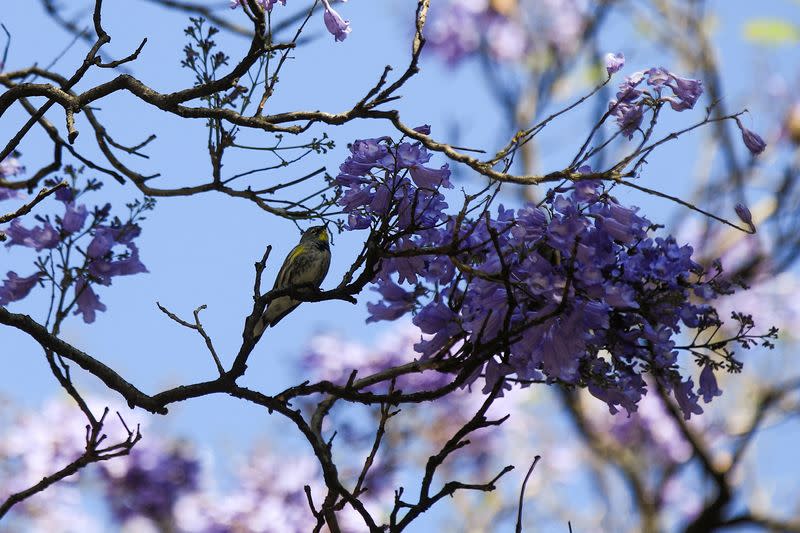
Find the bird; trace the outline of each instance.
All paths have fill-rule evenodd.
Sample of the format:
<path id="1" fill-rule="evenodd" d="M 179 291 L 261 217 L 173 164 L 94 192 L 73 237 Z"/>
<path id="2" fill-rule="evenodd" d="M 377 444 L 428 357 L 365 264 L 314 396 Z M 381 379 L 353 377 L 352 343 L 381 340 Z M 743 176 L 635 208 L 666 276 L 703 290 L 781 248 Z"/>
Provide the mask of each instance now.
<path id="1" fill-rule="evenodd" d="M 327 273 L 330 265 L 331 255 L 329 240 L 329 235 L 325 226 L 314 226 L 307 229 L 302 235 L 299 242 L 290 252 L 285 259 L 279 271 L 272 290 L 282 289 L 291 287 L 312 286 L 318 290 Z M 301 303 L 289 296 L 281 296 L 271 301 L 264 313 L 256 323 L 253 332 L 256 337 L 260 336 L 267 327 L 273 327 L 283 318 Z"/>

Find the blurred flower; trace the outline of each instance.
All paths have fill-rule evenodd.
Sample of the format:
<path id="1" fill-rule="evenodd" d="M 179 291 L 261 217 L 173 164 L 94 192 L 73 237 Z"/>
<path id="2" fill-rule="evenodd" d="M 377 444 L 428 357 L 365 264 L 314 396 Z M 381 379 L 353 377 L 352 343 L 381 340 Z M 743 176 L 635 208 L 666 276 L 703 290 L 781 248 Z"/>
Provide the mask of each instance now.
<path id="1" fill-rule="evenodd" d="M 674 111 L 680 111 L 693 108 L 699 98 L 703 92 L 703 81 L 679 77 L 670 73 L 666 85 L 670 87 L 677 98 L 678 102 L 670 99 L 670 103 Z"/>
<path id="2" fill-rule="evenodd" d="M 456 3 L 452 3 L 446 6 L 445 11 L 432 19 L 428 38 L 431 48 L 444 58 L 451 65 L 455 65 L 469 55 L 475 53 L 479 48 L 481 40 L 480 26 L 477 13 L 470 10 Z"/>
<path id="3" fill-rule="evenodd" d="M 710 365 L 705 365 L 699 377 L 699 386 L 698 393 L 702 396 L 705 403 L 709 403 L 713 398 L 722 394 L 722 392 L 718 387 L 716 378 L 714 374 L 713 369 Z"/>
<path id="4" fill-rule="evenodd" d="M 338 383 L 346 382 L 352 370 L 358 370 L 359 376 L 365 376 L 414 361 L 417 355 L 414 347 L 423 337 L 419 329 L 408 324 L 401 324 L 369 345 L 349 341 L 336 334 L 318 334 L 312 337 L 303 352 L 302 365 L 305 374 L 310 373 L 314 379 L 328 380 Z M 421 390 L 428 390 L 442 386 L 449 381 L 450 375 L 432 371 L 409 373 L 399 377 L 395 388 L 410 392 Z M 379 388 L 386 388 L 387 383 L 383 383 Z"/>
<path id="5" fill-rule="evenodd" d="M 509 64 L 522 64 L 531 54 L 556 55 L 557 61 L 566 59 L 576 51 L 579 44 L 580 37 L 586 26 L 588 14 L 587 2 L 580 0 L 542 0 L 535 2 L 520 3 L 514 0 L 451 0 L 446 4 L 431 11 L 430 31 L 428 38 L 431 48 L 451 65 L 455 65 L 467 58 L 484 53 L 493 61 Z"/>
<path id="6" fill-rule="evenodd" d="M 35 285 L 36 285 L 42 276 L 39 272 L 33 274 L 25 278 L 20 278 L 14 271 L 8 271 L 6 279 L 0 287 L 0 305 L 5 306 L 10 302 L 20 300 L 26 297 Z"/>
<path id="7" fill-rule="evenodd" d="M 6 178 L 11 176 L 15 176 L 25 171 L 25 167 L 22 166 L 17 158 L 10 156 L 8 156 L 0 162 L 0 179 Z"/>
<path id="8" fill-rule="evenodd" d="M 625 63 L 625 59 L 624 54 L 620 52 L 621 53 L 609 53 L 605 55 L 605 67 L 609 76 L 619 71 L 623 67 Z"/>
<path id="9" fill-rule="evenodd" d="M 82 204 L 76 207 L 74 203 L 68 203 L 66 206 L 66 210 L 62 220 L 62 228 L 65 233 L 70 234 L 80 231 L 83 227 L 87 218 L 88 214 L 86 206 Z"/>
<path id="10" fill-rule="evenodd" d="M 0 441 L 0 474 L 0 501 L 9 494 L 29 487 L 78 458 L 85 450 L 86 419 L 81 411 L 71 402 L 62 399 L 48 401 L 38 409 L 30 411 L 18 408 L 8 427 L 3 426 Z M 106 406 L 112 412 L 122 413 L 130 427 L 145 426 L 145 421 L 125 406 L 113 400 L 105 400 L 90 396 L 84 398 L 92 411 L 98 418 Z M 124 441 L 128 433 L 115 416 L 108 416 L 104 429 L 108 443 Z M 43 494 L 56 493 L 65 485 L 76 482 L 81 474 L 76 474 L 46 490 Z M 3 472 L 2 468 L 10 467 L 11 471 Z"/>
<path id="11" fill-rule="evenodd" d="M 105 312 L 107 308 L 100 300 L 90 285 L 84 280 L 78 279 L 75 284 L 76 309 L 73 314 L 76 315 L 82 315 L 84 322 L 88 324 L 94 322 L 96 318 L 96 311 Z"/>
<path id="12" fill-rule="evenodd" d="M 0 201 L 20 197 L 19 192 L 13 189 L 3 188 L 5 187 L 0 187 Z"/>
<path id="13" fill-rule="evenodd" d="M 669 468 L 673 465 L 684 463 L 692 457 L 692 448 L 690 443 L 686 441 L 676 423 L 667 411 L 662 399 L 655 393 L 647 393 L 639 403 L 637 411 L 625 417 L 611 415 L 607 412 L 601 412 L 596 403 L 591 401 L 586 395 L 581 395 L 581 404 L 585 411 L 583 418 L 589 422 L 596 433 L 610 436 L 619 444 L 635 453 L 643 455 L 651 465 Z"/>
<path id="14" fill-rule="evenodd" d="M 49 221 L 43 222 L 41 226 L 36 226 L 31 229 L 26 229 L 18 219 L 14 219 L 8 228 L 4 230 L 9 239 L 5 246 L 10 247 L 15 245 L 33 248 L 38 252 L 47 249 L 55 248 L 59 242 L 59 234 Z"/>
<path id="15" fill-rule="evenodd" d="M 101 463 L 101 472 L 105 485 L 105 491 L 115 519 L 124 522 L 134 516 L 144 516 L 157 523 L 170 522 L 174 505 L 183 494 L 195 491 L 198 487 L 200 463 L 193 453 L 184 446 L 176 445 L 170 446 L 153 441 L 149 441 L 135 447 L 124 461 L 112 461 Z"/>

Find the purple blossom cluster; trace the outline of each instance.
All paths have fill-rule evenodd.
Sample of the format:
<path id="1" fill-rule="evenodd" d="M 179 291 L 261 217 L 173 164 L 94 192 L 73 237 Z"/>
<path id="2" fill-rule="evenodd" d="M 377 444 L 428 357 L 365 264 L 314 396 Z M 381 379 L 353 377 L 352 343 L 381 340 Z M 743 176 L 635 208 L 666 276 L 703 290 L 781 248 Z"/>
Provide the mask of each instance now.
<path id="1" fill-rule="evenodd" d="M 267 446 L 259 446 L 240 464 L 230 488 L 224 491 L 210 483 L 201 486 L 199 490 L 189 493 L 178 501 L 174 509 L 175 531 L 182 533 L 303 533 L 314 530 L 316 521 L 310 510 L 303 486 L 308 485 L 315 500 L 322 498 L 325 492 L 318 464 L 312 455 L 283 456 Z M 363 521 L 353 509 L 348 506 L 336 514 L 343 532 L 361 531 L 364 527 Z M 374 501 L 388 494 L 371 492 L 364 496 L 365 506 L 375 513 Z"/>
<path id="2" fill-rule="evenodd" d="M 657 67 L 644 71 L 637 72 L 627 77 L 620 85 L 615 99 L 609 103 L 609 112 L 614 116 L 623 135 L 630 139 L 640 127 L 647 108 L 662 103 L 669 103 L 673 110 L 680 112 L 688 109 L 692 109 L 703 92 L 703 81 L 680 77 L 661 67 Z M 618 62 L 610 61 L 607 57 L 607 67 L 609 74 L 621 68 Z M 641 87 L 644 82 L 649 90 Z M 664 94 L 668 88 L 672 94 Z"/>
<path id="3" fill-rule="evenodd" d="M 334 37 L 336 41 L 344 41 L 351 30 L 349 20 L 345 20 L 338 12 L 331 7 L 329 0 L 322 0 L 324 10 L 323 19 L 326 28 Z M 266 11 L 271 12 L 273 7 L 278 3 L 282 5 L 286 5 L 286 0 L 256 0 L 257 4 Z M 234 9 L 243 5 L 247 0 L 230 0 L 230 8 Z"/>
<path id="4" fill-rule="evenodd" d="M 336 181 L 343 189 L 338 203 L 348 215 L 347 230 L 371 229 L 390 234 L 375 285 L 381 300 L 368 305 L 369 321 L 392 320 L 408 315 L 427 337 L 414 346 L 422 358 L 463 355 L 480 348 L 492 356 L 482 362 L 470 381 L 485 375 L 485 392 L 510 375 L 523 382 L 544 381 L 582 386 L 607 403 L 612 414 L 620 407 L 632 413 L 647 389 L 643 374 L 651 374 L 676 399 L 686 417 L 703 412 L 697 401 L 702 395 L 707 402 L 717 393 L 713 371 L 705 372 L 699 388 L 680 373 L 675 337 L 687 328 L 707 329 L 721 324 L 716 311 L 707 301 L 732 291 L 731 285 L 708 273 L 692 259 L 692 247 L 678 244 L 673 237 L 652 236 L 655 225 L 609 195 L 602 182 L 584 179 L 549 191 L 541 205 L 528 204 L 516 210 L 500 206 L 493 217 L 487 208 L 475 219 L 448 214 L 442 187 L 451 187 L 447 165 L 438 169 L 427 167 L 431 155 L 421 145 L 382 137 L 355 141 Z"/>
<path id="5" fill-rule="evenodd" d="M 315 496 L 325 494 L 318 463 L 312 455 L 286 457 L 262 446 L 253 450 L 232 474 L 231 485 L 224 490 L 213 481 L 213 466 L 208 457 L 178 440 L 161 438 L 147 431 L 147 421 L 116 402 L 90 397 L 86 399 L 94 412 L 101 412 L 104 406 L 123 414 L 128 425 L 143 427 L 146 435 L 127 456 L 116 457 L 89 467 L 15 506 L 9 518 L 13 531 L 108 531 L 109 527 L 123 531 L 171 531 L 175 533 L 303 533 L 313 530 L 316 521 L 309 509 L 303 486 L 309 484 Z M 37 411 L 28 411 L 15 407 L 13 418 L 4 404 L 0 424 L 0 503 L 13 492 L 26 489 L 81 455 L 85 446 L 85 420 L 79 410 L 64 400 L 48 402 Z M 364 524 L 354 510 L 347 508 L 337 514 L 345 531 L 360 531 Z M 110 418 L 105 429 L 110 439 L 125 438 L 125 429 Z M 108 509 L 108 521 L 100 525 L 100 508 Z M 367 496 L 366 504 L 373 508 L 374 500 Z M 388 495 L 376 490 L 375 499 Z"/>
<path id="6" fill-rule="evenodd" d="M 661 67 L 655 67 L 645 71 L 639 71 L 627 77 L 620 85 L 615 99 L 611 100 L 608 106 L 609 114 L 615 118 L 621 133 L 631 140 L 636 131 L 640 131 L 645 112 L 649 108 L 668 103 L 673 110 L 679 112 L 694 108 L 704 89 L 702 81 L 680 77 Z M 752 155 L 759 155 L 766 149 L 766 143 L 758 134 L 744 127 L 738 116 L 735 121 L 741 133 L 743 142 Z M 618 54 L 607 54 L 605 58 L 606 69 L 609 75 L 618 72 L 625 64 L 624 54 Z M 643 83 L 650 89 L 642 88 Z M 665 93 L 668 89 L 672 94 Z"/>
<path id="7" fill-rule="evenodd" d="M 428 39 L 433 50 L 451 65 L 455 65 L 467 58 L 484 52 L 494 61 L 505 63 L 520 63 L 532 53 L 542 51 L 551 52 L 563 57 L 573 53 L 585 28 L 587 17 L 586 2 L 575 0 L 545 0 L 521 6 L 519 2 L 499 0 L 452 0 L 441 9 L 433 8 Z"/>
<path id="8" fill-rule="evenodd" d="M 587 414 L 587 418 L 598 433 L 608 435 L 621 445 L 631 450 L 635 453 L 644 455 L 651 464 L 666 467 L 684 463 L 692 457 L 693 452 L 690 444 L 682 435 L 675 421 L 669 414 L 661 399 L 656 394 L 648 394 L 641 400 L 637 412 L 628 417 L 617 417 L 591 410 Z M 691 422 L 701 424 L 707 417 L 698 417 Z M 698 427 L 705 434 L 709 433 L 709 427 Z"/>
<path id="9" fill-rule="evenodd" d="M 27 409 L 17 405 L 10 405 L 7 399 L 0 399 L 0 501 L 4 501 L 10 494 L 27 489 L 75 460 L 84 452 L 86 444 L 86 419 L 70 400 L 65 397 L 48 401 L 34 409 Z M 89 533 L 100 533 L 108 529 L 100 524 L 96 498 L 92 503 L 92 512 L 87 512 L 87 491 L 83 481 L 86 475 L 97 471 L 90 467 L 72 475 L 17 505 L 3 522 L 8 531 L 51 531 L 55 532 L 78 531 Z M 146 420 L 117 401 L 87 395 L 85 399 L 91 411 L 98 415 L 107 407 L 113 412 L 120 412 L 131 427 L 146 426 Z M 108 417 L 108 422 L 104 428 L 108 443 L 123 441 L 127 436 L 127 429 L 115 418 Z M 109 465 L 126 461 L 123 457 L 114 459 Z"/>
<path id="10" fill-rule="evenodd" d="M 123 461 L 108 461 L 101 464 L 101 478 L 104 483 L 104 489 L 114 517 L 118 522 L 123 523 L 137 516 L 145 517 L 156 523 L 170 523 L 176 503 L 182 496 L 198 489 L 201 463 L 194 453 L 185 447 L 176 444 L 171 446 L 136 446 Z"/>
<path id="11" fill-rule="evenodd" d="M 138 202 L 129 205 L 132 215 L 126 223 L 110 215 L 111 205 L 107 204 L 101 208 L 97 207 L 90 213 L 86 205 L 77 201 L 83 192 L 70 186 L 56 191 L 55 198 L 63 204 L 64 210 L 60 216 L 35 216 L 39 224 L 31 227 L 15 218 L 4 231 L 8 238 L 6 247 L 18 246 L 44 252 L 37 262 L 37 271 L 27 276 L 21 276 L 12 270 L 8 272 L 5 280 L 0 287 L 0 306 L 25 298 L 38 283 L 53 282 L 62 292 L 72 288 L 72 303 L 67 306 L 88 323 L 94 322 L 97 311 L 105 311 L 106 307 L 100 300 L 93 287 L 97 285 L 110 286 L 114 277 L 148 272 L 146 266 L 141 262 L 138 248 L 134 241 L 142 231 L 137 222 L 142 212 L 152 207 L 152 201 Z M 61 258 L 61 264 L 56 265 L 50 256 L 53 251 L 59 252 L 56 256 Z M 60 274 L 64 277 L 60 280 L 56 278 Z"/>

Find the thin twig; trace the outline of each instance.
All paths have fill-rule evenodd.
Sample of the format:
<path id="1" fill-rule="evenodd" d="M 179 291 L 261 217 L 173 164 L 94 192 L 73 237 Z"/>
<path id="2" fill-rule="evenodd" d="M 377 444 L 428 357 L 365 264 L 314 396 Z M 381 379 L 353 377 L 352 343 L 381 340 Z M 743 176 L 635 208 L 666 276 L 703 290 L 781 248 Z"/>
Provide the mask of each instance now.
<path id="1" fill-rule="evenodd" d="M 24 215 L 30 212 L 34 207 L 48 196 L 54 193 L 60 189 L 67 186 L 67 181 L 63 181 L 50 188 L 45 187 L 41 189 L 35 198 L 30 202 L 22 206 L 14 212 L 0 216 L 0 223 L 5 223 Z"/>
<path id="2" fill-rule="evenodd" d="M 522 533 L 523 504 L 525 490 L 528 480 L 541 457 L 542 456 L 536 455 L 530 467 L 525 476 L 521 487 L 518 504 L 517 520 L 516 525 L 516 533 Z"/>

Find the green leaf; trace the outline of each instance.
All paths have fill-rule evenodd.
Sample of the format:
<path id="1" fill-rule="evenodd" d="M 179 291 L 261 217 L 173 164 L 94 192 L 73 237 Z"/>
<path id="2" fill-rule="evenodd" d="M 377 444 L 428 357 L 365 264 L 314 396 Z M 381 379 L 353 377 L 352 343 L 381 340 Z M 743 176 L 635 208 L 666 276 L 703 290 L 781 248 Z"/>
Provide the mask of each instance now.
<path id="1" fill-rule="evenodd" d="M 745 39 L 756 44 L 773 46 L 796 42 L 800 39 L 800 28 L 793 24 L 780 19 L 764 18 L 750 20 L 745 24 L 743 33 Z"/>

